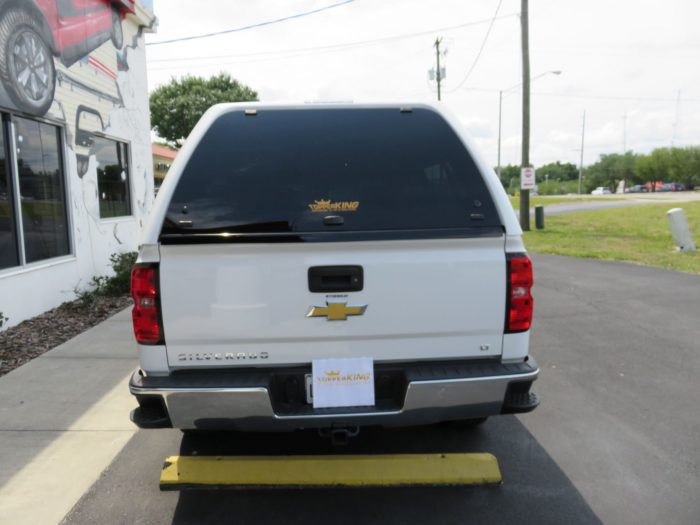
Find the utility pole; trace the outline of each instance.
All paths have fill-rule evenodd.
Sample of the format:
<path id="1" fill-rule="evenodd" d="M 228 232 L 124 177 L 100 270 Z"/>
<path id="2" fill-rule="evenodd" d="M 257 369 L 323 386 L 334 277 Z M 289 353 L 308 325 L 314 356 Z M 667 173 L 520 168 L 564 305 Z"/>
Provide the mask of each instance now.
<path id="1" fill-rule="evenodd" d="M 675 141 L 679 115 L 680 104 L 681 92 L 680 88 L 677 93 L 676 105 L 675 112 L 675 117 L 672 130 L 673 129 L 671 142 L 671 146 L 673 149 Z"/>
<path id="2" fill-rule="evenodd" d="M 501 181 L 501 144 L 502 122 L 502 106 L 503 90 L 499 90 L 499 108 L 498 131 L 498 143 L 497 166 L 497 175 Z"/>
<path id="3" fill-rule="evenodd" d="M 585 130 L 586 111 L 584 110 L 583 114 L 582 131 L 581 142 L 580 161 L 579 174 L 578 193 L 582 194 L 583 167 L 584 146 Z"/>
<path id="4" fill-rule="evenodd" d="M 503 94 L 521 86 L 522 82 L 519 83 L 504 90 L 499 90 L 499 100 L 498 123 L 498 163 L 496 171 L 500 179 L 501 171 L 501 147 L 502 125 L 502 104 Z M 560 75 L 562 70 L 551 70 L 540 74 L 533 78 L 531 82 L 543 77 L 544 76 L 549 74 Z"/>
<path id="5" fill-rule="evenodd" d="M 437 92 L 437 96 L 439 102 L 441 99 L 441 80 L 442 80 L 440 64 L 440 45 L 442 41 L 442 38 L 438 37 L 435 41 L 434 45 L 436 49 L 436 57 L 437 67 L 436 72 Z"/>
<path id="6" fill-rule="evenodd" d="M 529 154 L 530 130 L 530 79 L 528 13 L 528 0 L 521 0 L 521 36 L 522 58 L 522 75 L 523 79 L 522 94 L 522 153 L 521 168 L 530 167 Z M 525 231 L 530 231 L 529 190 L 520 189 L 520 218 L 521 228 Z"/>
<path id="7" fill-rule="evenodd" d="M 623 155 L 627 154 L 626 153 L 627 145 L 626 147 L 627 141 L 626 143 L 627 127 L 627 113 L 625 112 L 623 119 Z"/>

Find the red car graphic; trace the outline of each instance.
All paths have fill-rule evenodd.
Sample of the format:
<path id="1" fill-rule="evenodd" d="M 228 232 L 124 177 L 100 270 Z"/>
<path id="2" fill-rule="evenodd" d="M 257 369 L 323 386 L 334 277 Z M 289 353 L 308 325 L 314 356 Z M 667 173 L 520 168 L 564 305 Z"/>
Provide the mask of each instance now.
<path id="1" fill-rule="evenodd" d="M 0 0 L 0 79 L 9 96 L 19 109 L 38 115 L 44 115 L 53 101 L 56 79 L 53 57 L 59 58 L 64 65 L 68 67 L 110 39 L 118 50 L 123 46 L 123 35 L 121 23 L 127 12 L 134 12 L 134 0 Z"/>

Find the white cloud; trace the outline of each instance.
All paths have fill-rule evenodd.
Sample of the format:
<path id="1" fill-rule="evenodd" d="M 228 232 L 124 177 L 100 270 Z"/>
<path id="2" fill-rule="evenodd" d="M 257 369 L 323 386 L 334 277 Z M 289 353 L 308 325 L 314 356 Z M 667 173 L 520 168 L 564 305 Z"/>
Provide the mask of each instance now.
<path id="1" fill-rule="evenodd" d="M 467 130 L 472 137 L 476 139 L 493 138 L 496 136 L 497 130 L 496 131 L 488 119 L 481 117 L 466 117 L 460 114 L 459 119 L 461 123 Z"/>
<path id="2" fill-rule="evenodd" d="M 228 35 L 148 48 L 150 87 L 154 87 L 179 74 L 211 75 L 225 70 L 258 91 L 262 100 L 342 99 L 347 100 L 436 100 L 435 89 L 427 82 L 427 69 L 434 67 L 435 49 L 431 46 L 437 36 L 443 36 L 444 64 L 447 69 L 443 99 L 471 132 L 489 162 L 496 165 L 498 122 L 498 90 L 517 85 L 520 80 L 519 28 L 517 15 L 496 21 L 484 51 L 470 78 L 460 89 L 455 88 L 472 64 L 486 32 L 487 24 L 433 32 L 415 37 L 313 52 L 298 50 L 402 35 L 491 18 L 498 1 L 465 2 L 461 0 L 426 2 L 418 0 L 359 1 L 299 19 Z M 700 50 L 700 33 L 696 28 L 700 15 L 700 3 L 683 0 L 670 0 L 661 4 L 652 0 L 636 1 L 632 17 L 629 3 L 589 0 L 585 5 L 541 0 L 530 4 L 531 68 L 533 78 L 548 70 L 562 70 L 561 76 L 546 75 L 532 82 L 531 160 L 536 164 L 558 160 L 579 163 L 582 113 L 587 111 L 585 164 L 593 163 L 601 153 L 621 152 L 624 144 L 624 118 L 627 114 L 627 148 L 643 152 L 659 146 L 696 143 L 700 134 L 700 70 L 696 65 Z M 160 23 L 158 34 L 147 36 L 150 42 L 246 25 L 333 4 L 334 0 L 243 0 L 235 2 L 198 1 L 195 9 L 186 0 L 167 0 L 155 4 Z M 502 97 L 502 164 L 520 162 L 521 107 L 518 88 Z M 519 0 L 503 0 L 501 15 L 519 12 Z M 682 100 L 678 108 L 675 99 L 680 88 Z M 297 50 L 286 54 L 274 53 L 282 50 Z"/>

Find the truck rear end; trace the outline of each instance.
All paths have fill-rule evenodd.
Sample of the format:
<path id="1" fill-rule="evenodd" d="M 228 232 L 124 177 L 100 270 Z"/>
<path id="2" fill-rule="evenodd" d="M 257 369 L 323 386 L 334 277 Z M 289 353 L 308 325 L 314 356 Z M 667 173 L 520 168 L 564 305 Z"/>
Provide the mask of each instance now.
<path id="1" fill-rule="evenodd" d="M 129 384 L 140 405 L 132 417 L 142 427 L 170 426 L 186 429 L 285 430 L 370 425 L 397 426 L 470 419 L 531 410 L 539 403 L 530 388 L 539 370 L 527 351 L 532 310 L 532 268 L 522 243 L 520 229 L 498 178 L 478 157 L 454 120 L 433 106 L 351 105 L 273 106 L 260 104 L 232 104 L 213 107 L 193 131 L 160 190 L 133 275 L 134 325 L 141 365 Z M 361 396 L 327 406 L 319 402 L 322 383 L 365 376 L 340 373 L 344 364 L 367 365 L 372 403 Z"/>

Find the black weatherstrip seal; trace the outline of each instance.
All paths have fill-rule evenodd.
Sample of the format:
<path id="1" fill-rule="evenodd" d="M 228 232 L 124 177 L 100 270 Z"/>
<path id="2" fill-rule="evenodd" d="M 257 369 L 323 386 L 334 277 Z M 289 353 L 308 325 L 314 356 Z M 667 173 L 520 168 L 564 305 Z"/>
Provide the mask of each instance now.
<path id="1" fill-rule="evenodd" d="M 195 232 L 181 233 L 165 233 L 160 235 L 159 242 L 164 245 L 205 244 L 297 243 L 312 242 L 349 242 L 372 241 L 407 240 L 481 238 L 499 237 L 505 234 L 503 226 L 495 227 L 459 228 L 433 229 L 395 230 L 355 231 L 309 232 L 253 233 L 230 233 L 226 232 L 204 233 Z"/>

